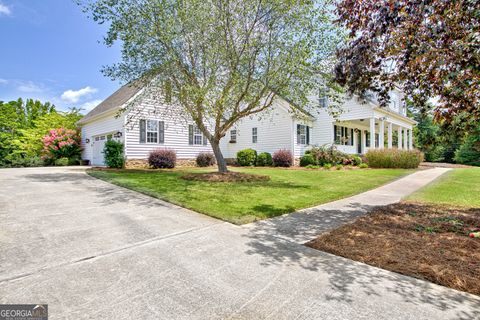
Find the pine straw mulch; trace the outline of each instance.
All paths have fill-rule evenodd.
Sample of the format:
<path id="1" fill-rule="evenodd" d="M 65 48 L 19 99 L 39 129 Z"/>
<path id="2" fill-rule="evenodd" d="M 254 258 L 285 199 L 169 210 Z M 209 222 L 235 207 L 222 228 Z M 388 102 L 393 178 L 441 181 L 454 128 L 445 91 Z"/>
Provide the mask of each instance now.
<path id="1" fill-rule="evenodd" d="M 199 181 L 216 182 L 253 182 L 266 181 L 270 180 L 270 177 L 265 175 L 251 174 L 235 172 L 231 172 L 224 173 L 215 172 L 207 173 L 190 173 L 182 175 L 181 178 L 187 180 Z"/>
<path id="2" fill-rule="evenodd" d="M 306 244 L 310 247 L 378 267 L 414 277 L 427 280 L 441 285 L 475 294 L 480 295 L 480 238 L 469 238 L 470 231 L 480 231 L 480 208 L 469 209 L 405 202 L 375 209 L 372 213 L 358 219 L 352 223 L 326 233 Z"/>

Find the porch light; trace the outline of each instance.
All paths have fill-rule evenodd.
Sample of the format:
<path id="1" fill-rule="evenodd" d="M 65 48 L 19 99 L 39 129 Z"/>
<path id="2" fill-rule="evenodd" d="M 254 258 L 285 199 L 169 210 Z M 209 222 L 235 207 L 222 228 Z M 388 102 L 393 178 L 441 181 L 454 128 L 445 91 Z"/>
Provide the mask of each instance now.
<path id="1" fill-rule="evenodd" d="M 85 141 L 86 144 L 90 143 L 90 139 L 86 138 Z"/>
<path id="2" fill-rule="evenodd" d="M 114 134 L 115 139 L 116 138 L 120 138 L 122 136 L 122 132 L 118 131 L 118 132 Z"/>

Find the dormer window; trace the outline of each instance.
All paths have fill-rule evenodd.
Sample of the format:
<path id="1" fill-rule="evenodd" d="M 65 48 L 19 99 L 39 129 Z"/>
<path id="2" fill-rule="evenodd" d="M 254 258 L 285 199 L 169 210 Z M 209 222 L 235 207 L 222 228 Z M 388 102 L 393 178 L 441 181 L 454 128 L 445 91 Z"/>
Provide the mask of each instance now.
<path id="1" fill-rule="evenodd" d="M 319 90 L 319 106 L 322 108 L 326 108 L 328 105 L 328 97 L 326 95 L 325 88 L 321 87 Z"/>

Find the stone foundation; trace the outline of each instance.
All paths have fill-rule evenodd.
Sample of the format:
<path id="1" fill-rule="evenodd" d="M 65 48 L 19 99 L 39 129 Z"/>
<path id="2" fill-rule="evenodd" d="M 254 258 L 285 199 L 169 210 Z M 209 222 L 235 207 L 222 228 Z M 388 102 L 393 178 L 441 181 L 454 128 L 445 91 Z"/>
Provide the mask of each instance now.
<path id="1" fill-rule="evenodd" d="M 145 159 L 130 159 L 126 161 L 125 166 L 126 169 L 146 169 L 150 168 L 147 160 Z M 177 159 L 176 163 L 176 167 L 195 167 L 196 165 L 196 160 L 194 159 Z"/>

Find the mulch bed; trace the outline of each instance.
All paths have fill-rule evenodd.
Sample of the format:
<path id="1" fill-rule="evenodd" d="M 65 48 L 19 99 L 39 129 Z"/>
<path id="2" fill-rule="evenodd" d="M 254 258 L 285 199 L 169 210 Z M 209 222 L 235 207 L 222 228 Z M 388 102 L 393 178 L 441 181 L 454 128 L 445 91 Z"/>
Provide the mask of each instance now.
<path id="1" fill-rule="evenodd" d="M 435 283 L 474 294 L 480 295 L 480 238 L 470 238 L 469 233 L 473 231 L 480 231 L 480 208 L 470 209 L 454 208 L 435 205 L 429 205 L 405 202 L 379 208 L 352 223 L 326 233 L 308 243 L 310 247 L 371 265 L 418 278 L 428 280 Z"/>
<path id="2" fill-rule="evenodd" d="M 265 175 L 251 174 L 235 172 L 230 172 L 224 173 L 215 172 L 211 173 L 191 173 L 183 175 L 180 177 L 186 180 L 200 181 L 215 182 L 251 182 L 266 181 L 270 180 L 270 177 Z"/>

